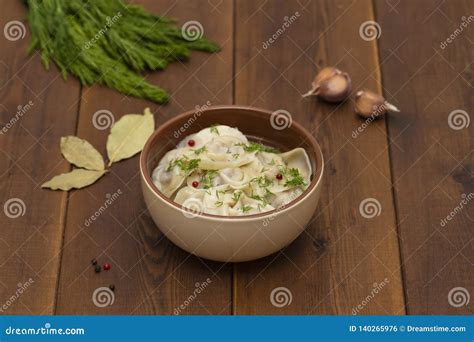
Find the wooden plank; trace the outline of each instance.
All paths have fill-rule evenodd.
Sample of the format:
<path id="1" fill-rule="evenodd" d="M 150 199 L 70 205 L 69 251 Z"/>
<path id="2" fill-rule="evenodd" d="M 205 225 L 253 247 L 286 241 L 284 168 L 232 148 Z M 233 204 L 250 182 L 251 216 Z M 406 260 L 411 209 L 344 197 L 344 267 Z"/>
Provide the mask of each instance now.
<path id="1" fill-rule="evenodd" d="M 179 314 L 229 314 L 231 306 L 231 266 L 202 260 L 183 251 L 171 244 L 157 229 L 145 208 L 141 193 L 138 163 L 138 156 L 113 165 L 110 174 L 88 189 L 76 192 L 71 199 L 68 209 L 64 254 L 62 262 L 57 314 L 172 314 L 182 305 Z M 78 136 L 87 139 L 105 155 L 105 146 L 108 130 L 96 130 L 92 123 L 94 113 L 100 110 L 109 110 L 117 120 L 126 113 L 140 112 L 147 106 L 151 107 L 158 125 L 173 116 L 198 105 L 228 103 L 232 101 L 232 3 L 228 1 L 214 4 L 210 2 L 179 2 L 168 0 L 152 1 L 139 1 L 148 9 L 160 14 L 178 18 L 181 24 L 189 20 L 197 20 L 203 25 L 205 35 L 221 44 L 224 49 L 216 55 L 194 52 L 189 63 L 176 63 L 162 72 L 149 75 L 149 79 L 167 89 L 171 95 L 171 102 L 165 106 L 158 106 L 149 102 L 126 97 L 114 91 L 100 87 L 85 88 L 81 106 Z M 91 299 L 94 289 L 114 283 L 116 288 L 114 305 L 104 308 L 97 308 Z M 92 224 L 86 226 L 85 220 L 104 204 L 108 194 L 119 197 Z M 109 262 L 113 270 L 96 275 L 90 264 L 91 258 L 97 258 L 100 263 Z M 195 284 L 204 282 L 209 278 L 212 282 L 197 298 L 189 300 L 196 288 Z"/>
<path id="2" fill-rule="evenodd" d="M 293 118 L 312 131 L 322 147 L 326 162 L 324 183 L 320 204 L 313 221 L 302 235 L 285 250 L 261 260 L 236 265 L 234 280 L 234 313 L 239 314 L 351 314 L 355 309 L 357 314 L 404 314 L 404 305 L 394 207 L 392 197 L 385 124 L 383 120 L 371 124 L 355 139 L 351 132 L 363 123 L 353 114 L 351 101 L 340 106 L 330 105 L 314 99 L 302 99 L 300 95 L 308 90 L 319 66 L 334 65 L 350 73 L 355 90 L 366 87 L 375 91 L 381 91 L 376 42 L 363 40 L 359 35 L 359 25 L 368 20 L 373 20 L 371 1 L 303 1 L 285 2 L 285 7 L 278 1 L 239 1 L 236 10 L 236 77 L 235 83 L 236 103 L 252 105 L 274 110 L 284 109 L 290 112 Z M 381 214 L 371 219 L 363 217 L 358 209 L 361 202 L 368 198 L 376 198 L 381 205 Z M 271 292 L 278 287 L 285 287 L 291 292 L 292 302 L 281 308 L 271 304 Z M 285 26 L 284 21 L 292 23 Z"/>
<path id="3" fill-rule="evenodd" d="M 381 58 L 386 60 L 382 67 L 385 92 L 388 98 L 402 107 L 402 113 L 390 116 L 389 125 L 394 182 L 399 216 L 403 266 L 406 285 L 408 314 L 473 314 L 474 302 L 466 303 L 467 294 L 473 295 L 473 260 L 474 254 L 472 230 L 474 217 L 471 200 L 474 192 L 473 172 L 474 164 L 472 144 L 473 131 L 472 115 L 474 104 L 473 92 L 474 30 L 472 24 L 463 27 L 474 9 L 472 1 L 458 0 L 453 2 L 426 1 L 402 2 L 390 6 L 389 2 L 376 2 L 377 17 L 384 30 L 380 40 Z M 453 296 L 452 306 L 448 298 L 451 290 L 459 296 Z M 449 120 L 449 114 L 457 110 L 466 112 L 454 112 L 453 120 Z"/>
<path id="4" fill-rule="evenodd" d="M 2 232 L 0 236 L 0 307 L 2 314 L 52 314 L 55 300 L 66 205 L 67 194 L 42 191 L 40 185 L 54 174 L 65 172 L 69 169 L 69 164 L 63 160 L 59 151 L 59 136 L 74 133 L 78 111 L 79 85 L 74 79 L 64 82 L 54 66 L 47 72 L 41 64 L 39 55 L 27 56 L 27 48 L 30 36 L 21 26 L 27 27 L 26 8 L 21 1 L 11 1 L 2 5 L 0 25 L 3 29 L 12 21 L 21 21 L 17 26 L 18 31 L 11 30 L 13 40 L 9 40 L 3 33 L 0 42 L 0 153 L 0 203 L 2 210 L 0 217 Z M 4 210 L 6 204 L 11 210 Z M 21 39 L 23 33 L 27 34 Z"/>

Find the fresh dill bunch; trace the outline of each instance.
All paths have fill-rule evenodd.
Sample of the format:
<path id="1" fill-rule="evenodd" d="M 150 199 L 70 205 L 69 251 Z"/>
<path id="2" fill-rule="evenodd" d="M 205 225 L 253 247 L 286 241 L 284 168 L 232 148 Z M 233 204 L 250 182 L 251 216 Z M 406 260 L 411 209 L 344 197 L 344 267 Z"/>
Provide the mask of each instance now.
<path id="1" fill-rule="evenodd" d="M 174 20 L 149 13 L 140 6 L 126 4 L 121 0 L 27 0 L 29 11 L 28 18 L 32 38 L 29 51 L 39 50 L 43 65 L 49 70 L 50 60 L 57 64 L 64 78 L 71 74 L 77 77 L 84 86 L 98 83 L 117 90 L 125 94 L 161 103 L 168 102 L 168 95 L 165 90 L 147 82 L 140 73 L 145 70 L 165 69 L 170 62 L 189 59 L 191 50 L 198 50 L 208 52 L 216 52 L 220 49 L 218 45 L 204 38 L 188 41 L 183 35 Z"/>

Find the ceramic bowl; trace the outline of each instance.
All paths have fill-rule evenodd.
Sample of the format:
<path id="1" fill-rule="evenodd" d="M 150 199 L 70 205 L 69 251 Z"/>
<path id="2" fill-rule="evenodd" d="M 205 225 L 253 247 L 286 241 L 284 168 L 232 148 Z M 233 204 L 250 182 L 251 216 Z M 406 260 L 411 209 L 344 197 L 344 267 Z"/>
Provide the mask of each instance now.
<path id="1" fill-rule="evenodd" d="M 266 110 L 240 106 L 216 106 L 187 112 L 179 115 L 162 124 L 147 141 L 140 158 L 140 167 L 143 196 L 148 209 L 155 223 L 168 239 L 178 246 L 190 253 L 208 259 L 226 262 L 234 262 L 247 261 L 267 256 L 285 247 L 298 237 L 310 220 L 316 208 L 320 195 L 323 172 L 323 157 L 319 146 L 312 135 L 297 122 L 291 122 L 291 117 L 279 112 L 275 114 Z M 307 152 L 312 164 L 313 173 L 311 183 L 303 194 L 285 206 L 269 212 L 245 216 L 231 217 L 206 214 L 196 214 L 169 199 L 161 193 L 152 182 L 151 173 L 165 153 L 174 148 L 186 136 L 217 123 L 237 128 L 247 136 L 251 141 L 255 141 L 287 151 L 297 147 L 303 147 Z"/>

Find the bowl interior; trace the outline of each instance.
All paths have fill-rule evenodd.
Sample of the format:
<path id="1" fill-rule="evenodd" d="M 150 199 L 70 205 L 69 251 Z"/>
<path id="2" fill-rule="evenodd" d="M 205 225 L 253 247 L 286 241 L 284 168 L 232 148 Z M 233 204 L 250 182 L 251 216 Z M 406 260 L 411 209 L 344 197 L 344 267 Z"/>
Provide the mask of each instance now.
<path id="1" fill-rule="evenodd" d="M 238 128 L 250 141 L 254 141 L 277 148 L 284 152 L 300 146 L 306 150 L 311 161 L 313 172 L 311 184 L 305 192 L 298 198 L 301 198 L 314 187 L 321 175 L 322 167 L 322 160 L 320 148 L 312 135 L 296 122 L 292 123 L 290 127 L 280 130 L 275 129 L 272 125 L 271 116 L 272 112 L 250 107 L 226 106 L 219 107 L 210 107 L 202 111 L 192 111 L 184 113 L 168 121 L 159 127 L 150 138 L 142 152 L 141 163 L 145 178 L 159 196 L 181 208 L 181 206 L 175 203 L 159 192 L 151 180 L 151 173 L 163 156 L 170 150 L 175 148 L 177 144 L 187 136 L 212 125 L 219 124 Z M 262 214 L 242 216 L 244 217 L 257 216 Z M 270 211 L 263 213 L 265 215 L 271 213 Z M 201 214 L 211 216 L 218 215 Z"/>

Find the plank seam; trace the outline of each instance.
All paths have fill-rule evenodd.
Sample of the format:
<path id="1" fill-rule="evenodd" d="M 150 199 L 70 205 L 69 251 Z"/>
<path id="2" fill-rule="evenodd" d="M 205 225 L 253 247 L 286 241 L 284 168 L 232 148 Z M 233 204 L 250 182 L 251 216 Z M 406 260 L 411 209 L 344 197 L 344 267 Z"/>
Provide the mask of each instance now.
<path id="1" fill-rule="evenodd" d="M 407 292 L 405 270 L 403 264 L 403 259 L 400 235 L 399 214 L 399 210 L 397 202 L 397 197 L 394 184 L 394 172 L 392 154 L 392 149 L 390 143 L 390 129 L 389 120 L 390 116 L 386 115 L 384 123 L 386 132 L 387 149 L 389 161 L 389 165 L 391 186 L 392 199 L 395 215 L 395 219 L 397 238 L 398 255 L 400 267 L 400 274 L 402 285 L 404 309 L 404 313 L 408 314 Z M 380 80 L 382 96 L 384 95 L 384 86 L 383 88 L 384 81 L 382 68 L 380 64 L 381 59 L 379 45 L 375 39 L 375 50 Z M 372 13 L 374 21 L 377 21 L 376 12 L 376 4 L 374 0 L 371 0 Z"/>
<path id="2" fill-rule="evenodd" d="M 58 302 L 60 281 L 61 273 L 62 266 L 63 252 L 67 222 L 70 196 L 70 192 L 66 192 L 66 202 L 64 211 L 63 215 L 63 220 L 61 236 L 61 241 L 59 253 L 59 259 L 57 273 L 56 283 L 56 287 L 53 305 L 53 315 L 56 315 Z M 79 123 L 79 118 L 82 100 L 83 87 L 81 83 L 79 87 L 77 110 L 76 113 L 76 119 L 74 131 L 74 134 L 77 135 Z M 71 164 L 69 170 L 72 171 L 72 166 Z"/>

